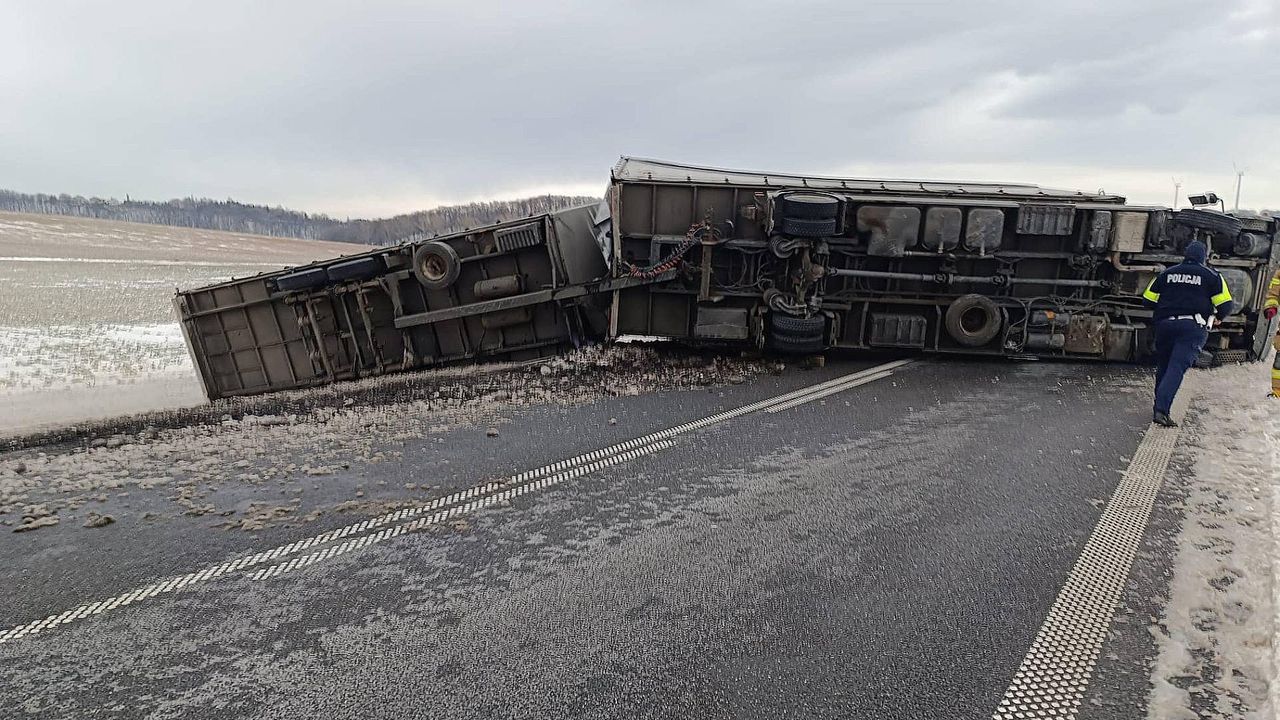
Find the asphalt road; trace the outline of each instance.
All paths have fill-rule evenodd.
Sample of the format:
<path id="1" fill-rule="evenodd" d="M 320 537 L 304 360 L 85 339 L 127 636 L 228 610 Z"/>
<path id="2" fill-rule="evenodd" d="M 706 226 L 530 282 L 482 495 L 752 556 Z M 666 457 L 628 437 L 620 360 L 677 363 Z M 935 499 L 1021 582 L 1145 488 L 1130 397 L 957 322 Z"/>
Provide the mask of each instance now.
<path id="1" fill-rule="evenodd" d="M 81 718 L 687 718 L 984 718 L 995 710 L 1148 426 L 1148 373 L 1121 366 L 920 362 L 874 380 L 772 413 L 765 408 L 641 442 L 502 485 L 491 498 L 461 498 L 454 515 L 432 507 L 329 539 L 352 520 L 246 534 L 215 532 L 197 520 L 113 526 L 91 536 L 61 528 L 0 537 L 0 631 L 107 599 L 134 598 L 0 644 L 0 717 Z M 432 481 L 447 493 L 512 476 L 865 369 L 871 364 L 835 363 L 820 371 L 792 371 L 710 391 L 646 394 L 573 408 L 535 407 L 514 411 L 498 439 L 460 433 L 408 446 L 402 458 L 369 474 L 326 478 L 336 485 L 386 480 L 387 495 L 409 482 Z M 1143 626 L 1116 627 L 1081 717 L 1121 717 L 1142 703 L 1151 648 Z M 1169 544 L 1155 536 L 1145 544 L 1133 598 L 1157 595 Z M 188 580 L 145 596 L 148 585 L 185 574 Z M 257 558 L 291 542 L 300 545 L 272 558 Z"/>

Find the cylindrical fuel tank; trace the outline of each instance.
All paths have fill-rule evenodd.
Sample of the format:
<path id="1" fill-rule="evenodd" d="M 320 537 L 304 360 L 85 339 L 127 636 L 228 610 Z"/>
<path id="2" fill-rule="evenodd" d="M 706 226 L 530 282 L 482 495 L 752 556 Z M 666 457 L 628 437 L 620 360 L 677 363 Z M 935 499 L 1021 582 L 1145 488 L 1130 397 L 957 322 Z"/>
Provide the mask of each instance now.
<path id="1" fill-rule="evenodd" d="M 1240 234 L 1233 244 L 1232 251 L 1234 255 L 1248 257 L 1261 257 L 1269 254 L 1271 246 L 1270 240 L 1265 234 L 1246 232 Z"/>
<path id="2" fill-rule="evenodd" d="M 1024 348 L 1028 350 L 1040 350 L 1061 349 L 1064 347 L 1066 340 L 1065 334 L 1059 333 L 1033 333 L 1028 333 Z"/>
<path id="3" fill-rule="evenodd" d="M 1030 315 L 1028 324 L 1032 326 L 1044 326 L 1048 325 L 1061 326 L 1066 326 L 1071 322 L 1072 316 L 1069 314 L 1052 311 L 1033 311 Z"/>
<path id="4" fill-rule="evenodd" d="M 511 296 L 523 293 L 523 278 L 518 275 L 508 275 L 477 281 L 473 284 L 473 292 L 478 299 L 485 300 Z"/>
<path id="5" fill-rule="evenodd" d="M 1237 268 L 1215 268 L 1226 282 L 1229 290 L 1236 305 L 1236 311 L 1241 311 L 1249 307 L 1253 298 L 1254 290 L 1253 280 L 1245 270 Z"/>

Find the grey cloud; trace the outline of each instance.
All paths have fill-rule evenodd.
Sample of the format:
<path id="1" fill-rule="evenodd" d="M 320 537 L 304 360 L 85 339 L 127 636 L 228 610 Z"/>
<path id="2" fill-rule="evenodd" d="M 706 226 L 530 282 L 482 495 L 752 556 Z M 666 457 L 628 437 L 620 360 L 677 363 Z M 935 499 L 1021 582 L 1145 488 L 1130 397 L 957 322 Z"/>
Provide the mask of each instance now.
<path id="1" fill-rule="evenodd" d="M 1274 0 L 1241 3 L 1207 11 L 1203 2 L 1169 0 L 1126 3 L 926 2 L 558 2 L 421 4 L 371 0 L 367 2 L 32 4 L 0 40 L 0 61 L 22 72 L 0 75 L 0 91 L 13 101 L 0 114 L 0 185 L 18 189 L 159 197 L 192 194 L 279 203 L 340 214 L 405 210 L 428 204 L 564 184 L 602 187 L 613 160 L 625 153 L 727 165 L 821 171 L 861 165 L 892 167 L 1016 166 L 1021 174 L 1055 166 L 1095 168 L 1101 185 L 1118 176 L 1166 184 L 1169 169 L 1208 174 L 1247 158 L 1261 193 L 1255 203 L 1280 206 L 1280 183 L 1265 184 L 1277 174 L 1280 63 L 1270 62 L 1280 38 Z"/>

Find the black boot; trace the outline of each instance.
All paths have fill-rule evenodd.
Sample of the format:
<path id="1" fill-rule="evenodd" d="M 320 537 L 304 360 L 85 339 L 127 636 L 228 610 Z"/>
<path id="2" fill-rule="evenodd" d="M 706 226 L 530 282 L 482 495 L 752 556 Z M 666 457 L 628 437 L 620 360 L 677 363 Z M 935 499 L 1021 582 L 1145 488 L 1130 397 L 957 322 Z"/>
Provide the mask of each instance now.
<path id="1" fill-rule="evenodd" d="M 1176 427 L 1179 425 L 1165 412 L 1156 411 L 1153 416 L 1153 423 L 1166 427 Z"/>

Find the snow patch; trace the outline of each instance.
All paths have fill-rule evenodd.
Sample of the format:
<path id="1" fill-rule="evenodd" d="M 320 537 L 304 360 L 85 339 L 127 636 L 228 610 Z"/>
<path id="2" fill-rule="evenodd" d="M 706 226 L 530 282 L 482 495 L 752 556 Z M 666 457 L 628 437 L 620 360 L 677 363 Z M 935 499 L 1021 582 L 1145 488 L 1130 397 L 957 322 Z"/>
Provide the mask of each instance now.
<path id="1" fill-rule="evenodd" d="M 1158 649 L 1147 717 L 1159 719 L 1213 717 L 1272 718 L 1278 687 L 1274 651 L 1280 602 L 1274 578 L 1280 567 L 1280 482 L 1277 450 L 1280 446 L 1280 400 L 1268 399 L 1270 362 L 1220 368 L 1195 375 L 1200 394 L 1193 405 L 1197 417 L 1183 438 L 1193 457 L 1192 477 L 1186 478 L 1187 494 L 1168 600 L 1162 624 L 1151 627 Z"/>

